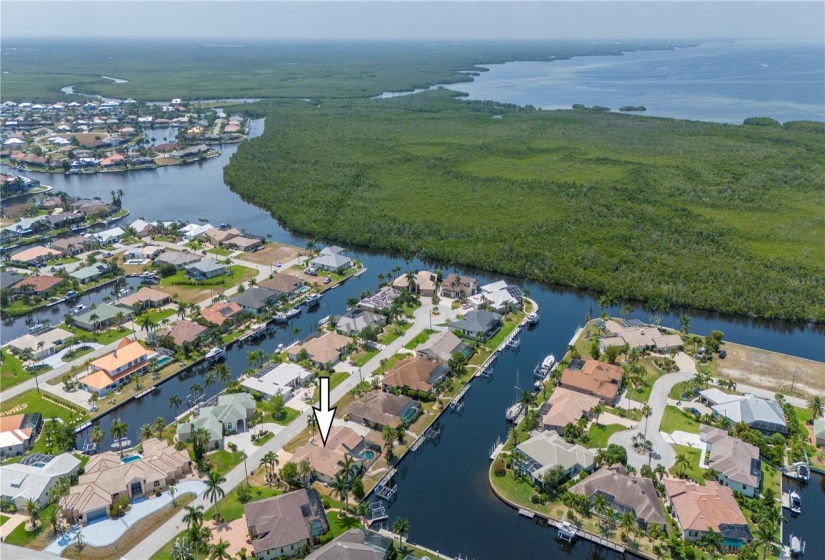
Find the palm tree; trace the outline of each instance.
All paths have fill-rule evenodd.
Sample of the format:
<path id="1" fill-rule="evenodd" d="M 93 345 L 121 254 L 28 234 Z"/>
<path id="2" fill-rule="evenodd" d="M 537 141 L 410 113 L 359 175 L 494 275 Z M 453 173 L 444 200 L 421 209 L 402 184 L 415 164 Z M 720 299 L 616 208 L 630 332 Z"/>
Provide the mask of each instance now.
<path id="1" fill-rule="evenodd" d="M 343 471 L 339 471 L 335 475 L 331 485 L 332 491 L 337 494 L 343 503 L 347 496 L 349 489 L 349 482 L 348 478 Z M 341 507 L 338 513 L 338 517 L 340 518 L 344 517 L 345 508 Z"/>
<path id="2" fill-rule="evenodd" d="M 308 240 L 306 244 L 306 248 L 309 252 L 311 257 L 317 249 L 318 245 L 316 241 L 311 239 L 309 240 Z"/>
<path id="3" fill-rule="evenodd" d="M 272 479 L 271 472 L 272 474 L 272 460 L 275 456 L 275 452 L 269 451 L 262 457 L 261 462 L 265 467 L 267 475 L 266 478 L 268 483 L 270 483 Z"/>
<path id="4" fill-rule="evenodd" d="M 128 425 L 119 419 L 115 419 L 112 423 L 110 427 L 110 434 L 114 440 L 119 441 L 120 439 L 125 437 L 128 431 Z M 123 448 L 124 447 L 120 446 L 120 456 L 123 457 Z"/>
<path id="5" fill-rule="evenodd" d="M 214 384 L 215 382 L 215 374 L 211 371 L 210 371 L 205 375 L 204 382 L 204 386 L 207 388 Z"/>
<path id="6" fill-rule="evenodd" d="M 230 545 L 230 543 L 221 538 L 220 538 L 218 543 L 214 545 L 210 548 L 209 560 L 231 560 L 232 556 L 228 553 L 228 549 Z"/>
<path id="7" fill-rule="evenodd" d="M 707 532 L 704 533 L 701 538 L 701 544 L 704 549 L 708 551 L 709 556 L 709 560 L 713 560 L 715 554 L 722 552 L 724 543 L 723 537 L 721 533 L 714 531 L 709 527 Z"/>
<path id="8" fill-rule="evenodd" d="M 173 394 L 175 395 L 170 396 L 168 402 L 169 406 L 175 410 L 175 417 L 177 417 L 179 408 L 181 405 L 181 399 L 178 394 Z"/>
<path id="9" fill-rule="evenodd" d="M 765 560 L 769 549 L 772 547 L 775 535 L 775 530 L 772 525 L 765 523 L 761 523 L 756 526 L 756 533 L 754 536 L 754 540 L 758 547 L 762 548 L 763 553 L 762 558 Z"/>
<path id="10" fill-rule="evenodd" d="M 139 317 L 137 321 L 138 325 L 147 333 L 154 329 L 156 323 L 152 319 L 148 313 Z"/>
<path id="11" fill-rule="evenodd" d="M 349 455 L 345 455 L 345 459 L 337 461 L 337 465 L 341 468 L 336 475 L 340 473 L 344 482 L 343 493 L 341 496 L 343 503 L 343 509 L 345 512 L 348 508 L 348 494 L 355 477 L 356 466 L 353 458 Z"/>
<path id="12" fill-rule="evenodd" d="M 39 503 L 35 499 L 30 498 L 26 501 L 25 508 L 26 512 L 30 519 L 31 526 L 33 529 L 36 528 L 38 517 L 39 517 L 40 507 Z"/>
<path id="13" fill-rule="evenodd" d="M 191 528 L 195 525 L 202 523 L 204 516 L 203 511 L 205 506 L 200 505 L 196 506 L 185 506 L 185 510 L 186 512 L 183 518 L 183 522 L 187 524 L 187 529 Z"/>
<path id="14" fill-rule="evenodd" d="M 607 516 L 611 511 L 610 507 L 607 500 L 602 493 L 596 493 L 594 496 L 594 508 L 596 513 L 599 517 L 599 523 L 601 526 L 602 520 L 606 520 Z"/>
<path id="15" fill-rule="evenodd" d="M 652 470 L 658 475 L 660 483 L 662 481 L 667 471 L 666 472 L 666 467 L 660 463 Z"/>
<path id="16" fill-rule="evenodd" d="M 524 406 L 525 414 L 529 411 L 531 406 L 535 403 L 536 399 L 535 395 L 532 391 L 522 390 L 521 395 L 519 401 Z"/>
<path id="17" fill-rule="evenodd" d="M 203 390 L 202 386 L 198 383 L 193 383 L 190 389 L 191 394 L 196 396 L 202 393 L 204 391 Z"/>
<path id="18" fill-rule="evenodd" d="M 154 431 L 152 425 L 148 423 L 144 423 L 140 428 L 139 433 L 140 439 L 144 441 L 149 438 L 153 437 Z"/>
<path id="19" fill-rule="evenodd" d="M 188 307 L 185 303 L 178 303 L 176 312 L 178 317 L 182 320 L 186 315 Z"/>
<path id="20" fill-rule="evenodd" d="M 682 454 L 677 454 L 675 461 L 675 466 L 677 471 L 680 476 L 683 476 L 686 469 L 689 465 L 689 461 L 686 455 Z"/>
<path id="21" fill-rule="evenodd" d="M 808 402 L 806 407 L 808 411 L 811 415 L 813 420 L 816 420 L 823 416 L 823 414 L 825 411 L 825 405 L 822 401 L 818 395 L 811 398 Z"/>
<path id="22" fill-rule="evenodd" d="M 645 420 L 645 424 L 644 439 L 647 440 L 647 431 L 649 422 L 648 419 L 652 415 L 653 411 L 649 404 L 645 403 L 641 408 L 641 413 Z M 652 456 L 652 452 L 649 457 L 649 462 Z"/>
<path id="23" fill-rule="evenodd" d="M 386 453 L 387 460 L 389 461 L 392 456 L 392 452 L 395 439 L 396 436 L 395 431 L 391 426 L 385 425 L 382 430 L 382 438 L 384 442 L 384 449 Z"/>
<path id="24" fill-rule="evenodd" d="M 394 520 L 393 524 L 392 529 L 394 533 L 398 534 L 399 538 L 399 549 L 403 543 L 403 538 L 409 533 L 410 529 L 410 525 L 409 521 L 405 518 L 398 517 Z"/>
<path id="25" fill-rule="evenodd" d="M 626 511 L 620 518 L 620 526 L 622 533 L 622 537 L 626 540 L 628 536 L 635 533 L 637 528 L 637 524 L 635 519 L 632 513 Z"/>
<path id="26" fill-rule="evenodd" d="M 166 426 L 166 420 L 162 417 L 157 417 L 153 423 L 153 429 L 157 435 L 158 439 L 162 438 L 162 433 Z"/>
<path id="27" fill-rule="evenodd" d="M 217 377 L 224 385 L 226 387 L 232 379 L 232 374 L 228 367 L 223 362 L 214 368 Z"/>
<path id="28" fill-rule="evenodd" d="M 174 482 L 170 482 L 172 483 L 169 483 L 167 488 L 171 498 L 173 507 L 177 507 L 176 494 L 176 485 Z"/>
<path id="29" fill-rule="evenodd" d="M 314 441 L 314 437 L 315 433 L 316 425 L 314 414 L 314 413 L 310 412 L 307 417 L 307 425 L 310 430 L 311 434 L 311 440 Z"/>
<path id="30" fill-rule="evenodd" d="M 90 434 L 89 439 L 93 444 L 98 445 L 102 442 L 105 436 L 104 432 L 100 428 L 99 426 L 94 426 Z"/>
<path id="31" fill-rule="evenodd" d="M 687 337 L 689 333 L 690 323 L 690 319 L 684 312 L 679 320 L 679 323 L 682 334 Z"/>
<path id="32" fill-rule="evenodd" d="M 224 490 L 219 486 L 227 480 L 222 474 L 214 470 L 210 470 L 207 476 L 206 483 L 207 488 L 206 495 L 213 501 L 215 508 L 215 517 L 219 519 L 219 515 L 217 502 L 219 498 L 223 498 L 225 494 Z"/>
<path id="33" fill-rule="evenodd" d="M 303 459 L 298 465 L 298 474 L 304 486 L 308 487 L 314 474 L 314 472 L 308 459 Z"/>

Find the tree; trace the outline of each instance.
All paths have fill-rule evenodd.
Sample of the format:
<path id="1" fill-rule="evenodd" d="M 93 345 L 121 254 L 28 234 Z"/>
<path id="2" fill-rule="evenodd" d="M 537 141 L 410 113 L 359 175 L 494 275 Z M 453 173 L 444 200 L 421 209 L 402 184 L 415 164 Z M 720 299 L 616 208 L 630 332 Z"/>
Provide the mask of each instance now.
<path id="1" fill-rule="evenodd" d="M 232 375 L 230 369 L 224 363 L 220 363 L 215 369 L 215 373 L 218 379 L 223 383 L 225 387 L 232 381 Z"/>
<path id="2" fill-rule="evenodd" d="M 219 498 L 223 498 L 226 494 L 219 484 L 226 482 L 226 478 L 219 472 L 215 470 L 210 470 L 205 481 L 207 487 L 206 494 L 214 504 L 215 508 L 215 518 L 220 519 L 217 502 Z"/>
<path id="3" fill-rule="evenodd" d="M 554 494 L 559 488 L 559 486 L 565 475 L 564 467 L 561 465 L 555 465 L 555 466 L 547 470 L 542 477 L 542 487 L 546 494 Z"/>
<path id="4" fill-rule="evenodd" d="M 297 473 L 300 479 L 301 484 L 305 487 L 309 487 L 311 481 L 313 476 L 314 476 L 314 472 L 308 459 L 304 459 L 298 463 L 297 468 Z"/>
<path id="5" fill-rule="evenodd" d="M 311 440 L 314 441 L 314 437 L 317 423 L 316 425 L 315 417 L 314 413 L 310 412 L 307 417 L 307 425 L 310 430 L 311 434 Z"/>
<path id="6" fill-rule="evenodd" d="M 92 313 L 89 318 L 90 320 L 94 325 L 95 330 L 99 330 L 99 324 L 98 322 L 100 318 L 98 314 L 96 313 Z"/>
<path id="7" fill-rule="evenodd" d="M 29 516 L 32 529 L 36 528 L 40 510 L 40 505 L 35 499 L 29 498 L 26 502 L 25 506 L 26 514 Z"/>
<path id="8" fill-rule="evenodd" d="M 448 364 L 453 375 L 457 377 L 463 376 L 466 372 L 467 357 L 463 353 L 459 352 L 456 352 L 451 355 Z"/>
<path id="9" fill-rule="evenodd" d="M 166 420 L 162 417 L 157 417 L 153 423 L 153 428 L 155 432 L 158 439 L 162 439 L 162 433 L 166 426 Z"/>
<path id="10" fill-rule="evenodd" d="M 690 324 L 690 320 L 688 316 L 683 312 L 679 320 L 680 329 L 683 335 L 687 337 L 689 333 Z"/>
<path id="11" fill-rule="evenodd" d="M 675 467 L 680 477 L 684 475 L 685 471 L 689 465 L 689 460 L 686 455 L 682 454 L 677 454 L 675 462 Z"/>
<path id="12" fill-rule="evenodd" d="M 194 526 L 202 522 L 204 517 L 203 511 L 205 506 L 199 505 L 197 506 L 185 506 L 184 510 L 186 512 L 183 518 L 183 522 L 187 524 L 187 530 Z"/>
<path id="13" fill-rule="evenodd" d="M 715 554 L 721 554 L 723 550 L 724 540 L 722 534 L 713 530 L 710 526 L 707 531 L 701 536 L 701 546 L 709 553 L 709 560 L 713 560 Z"/>
<path id="14" fill-rule="evenodd" d="M 601 493 L 594 493 L 594 508 L 596 513 L 599 518 L 599 524 L 601 525 L 603 521 L 607 521 L 609 525 L 612 520 L 612 512 L 608 502 L 604 495 Z M 610 515 L 610 522 L 608 519 L 608 515 Z"/>
<path id="15" fill-rule="evenodd" d="M 175 410 L 175 416 L 177 419 L 178 411 L 181 405 L 181 397 L 177 394 L 173 394 L 175 395 L 170 396 L 168 401 L 169 407 Z"/>
<path id="16" fill-rule="evenodd" d="M 627 450 L 623 447 L 616 444 L 609 444 L 605 454 L 605 463 L 609 466 L 615 464 L 627 465 Z"/>
<path id="17" fill-rule="evenodd" d="M 335 475 L 331 485 L 332 491 L 339 496 L 342 502 L 345 502 L 349 489 L 349 482 L 348 478 L 343 471 L 339 471 Z M 338 513 L 338 517 L 342 518 L 344 515 L 345 506 L 344 508 L 343 504 Z"/>
<path id="18" fill-rule="evenodd" d="M 174 482 L 170 482 L 167 487 L 169 493 L 172 500 L 172 505 L 173 507 L 177 507 L 176 495 L 176 485 Z"/>
<path id="19" fill-rule="evenodd" d="M 291 488 L 296 488 L 300 487 L 300 482 L 298 472 L 298 465 L 290 460 L 280 469 L 280 479 Z"/>
<path id="20" fill-rule="evenodd" d="M 809 400 L 807 404 L 807 410 L 811 415 L 813 420 L 816 420 L 823 416 L 823 412 L 825 412 L 825 406 L 821 400 L 820 396 L 816 395 Z"/>
<path id="21" fill-rule="evenodd" d="M 765 560 L 769 550 L 773 544 L 775 536 L 775 531 L 772 525 L 766 523 L 762 523 L 756 525 L 756 534 L 753 535 L 756 546 L 762 549 L 762 559 Z"/>
<path id="22" fill-rule="evenodd" d="M 139 435 L 141 440 L 146 441 L 144 440 L 151 438 L 154 434 L 153 427 L 150 423 L 146 423 L 141 426 L 139 431 Z"/>
<path id="23" fill-rule="evenodd" d="M 647 439 L 647 431 L 649 422 L 646 420 L 652 415 L 653 411 L 649 404 L 645 403 L 641 408 L 641 412 L 642 416 L 646 419 L 645 424 L 644 438 Z"/>
<path id="24" fill-rule="evenodd" d="M 125 437 L 128 431 L 128 425 L 119 419 L 115 419 L 112 423 L 110 427 L 110 435 L 116 442 Z M 120 446 L 119 449 L 121 457 L 123 457 L 123 446 Z"/>
<path id="25" fill-rule="evenodd" d="M 147 333 L 155 329 L 156 324 L 148 313 L 145 313 L 138 318 L 136 322 L 141 328 L 143 330 Z"/>
<path id="26" fill-rule="evenodd" d="M 627 540 L 629 536 L 635 534 L 637 527 L 637 523 L 635 518 L 632 513 L 626 511 L 620 518 L 619 522 L 622 534 L 622 539 Z"/>
<path id="27" fill-rule="evenodd" d="M 220 538 L 218 543 L 217 543 L 210 548 L 210 552 L 209 557 L 210 560 L 231 560 L 232 556 L 228 553 L 228 549 L 230 545 L 230 543 L 221 538 Z"/>
<path id="28" fill-rule="evenodd" d="M 606 347 L 603 355 L 606 361 L 611 364 L 615 365 L 618 359 L 622 352 L 623 348 L 622 346 L 616 346 L 612 345 Z"/>
<path id="29" fill-rule="evenodd" d="M 392 459 L 393 447 L 396 435 L 394 430 L 390 425 L 385 425 L 382 429 L 382 438 L 384 442 L 384 450 L 386 454 L 387 461 L 390 461 Z"/>
<path id="30" fill-rule="evenodd" d="M 409 521 L 405 518 L 398 517 L 394 520 L 392 528 L 393 532 L 399 536 L 399 548 L 403 543 L 403 538 L 409 533 L 410 529 L 410 525 Z"/>
<path id="31" fill-rule="evenodd" d="M 99 426 L 94 426 L 90 434 L 89 439 L 93 444 L 98 445 L 102 442 L 105 436 L 104 432 L 100 428 Z"/>

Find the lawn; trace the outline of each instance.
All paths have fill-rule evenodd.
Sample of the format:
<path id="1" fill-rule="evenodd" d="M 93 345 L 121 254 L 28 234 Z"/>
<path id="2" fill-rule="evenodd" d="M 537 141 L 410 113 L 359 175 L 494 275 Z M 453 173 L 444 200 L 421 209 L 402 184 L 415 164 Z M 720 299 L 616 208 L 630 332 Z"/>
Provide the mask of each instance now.
<path id="1" fill-rule="evenodd" d="M 41 535 L 50 529 L 49 525 L 45 521 L 50 513 L 57 506 L 54 504 L 48 504 L 40 513 L 41 524 L 38 528 L 30 532 L 25 530 L 26 523 L 21 523 L 5 538 L 4 542 L 15 546 L 26 547 Z"/>
<path id="2" fill-rule="evenodd" d="M 254 442 L 253 441 L 253 445 L 257 446 L 261 446 L 263 445 L 274 437 L 274 432 L 270 432 L 268 433 L 262 437 L 256 438 Z M 299 411 L 295 411 L 296 413 Z"/>
<path id="3" fill-rule="evenodd" d="M 339 385 L 346 379 L 351 375 L 347 372 L 335 372 L 330 376 L 330 392 Z M 319 398 L 319 389 L 317 386 L 313 395 L 313 402 L 317 402 Z"/>
<path id="4" fill-rule="evenodd" d="M 781 496 L 781 475 L 779 471 L 771 466 L 765 461 L 761 461 L 762 481 L 762 492 L 769 488 L 773 489 L 777 496 Z"/>
<path id="5" fill-rule="evenodd" d="M 87 346 L 82 346 L 70 352 L 65 353 L 61 358 L 62 361 L 67 363 L 94 351 L 94 348 Z"/>
<path id="6" fill-rule="evenodd" d="M 418 334 L 403 347 L 409 350 L 414 350 L 418 345 L 422 344 L 428 340 L 432 334 L 433 334 L 437 331 L 426 329 Z"/>
<path id="7" fill-rule="evenodd" d="M 271 420 L 277 424 L 284 426 L 289 424 L 296 418 L 300 415 L 299 411 L 289 407 L 284 407 L 284 411 L 280 418 L 274 418 L 270 415 L 267 419 L 267 421 Z"/>
<path id="8" fill-rule="evenodd" d="M 586 441 L 583 445 L 588 448 L 603 448 L 607 446 L 608 439 L 615 433 L 625 430 L 627 428 L 620 424 L 610 424 L 606 425 L 596 424 L 592 424 L 586 434 Z"/>
<path id="9" fill-rule="evenodd" d="M 106 329 L 108 330 L 92 333 L 78 327 L 70 327 L 62 324 L 58 327 L 72 332 L 78 341 L 93 341 L 105 346 L 134 332 L 125 327 Z"/>
<path id="10" fill-rule="evenodd" d="M 237 493 L 238 487 L 236 486 L 233 490 L 227 493 L 225 497 L 218 501 L 218 509 L 224 521 L 227 522 L 243 517 L 243 506 L 238 499 Z M 252 486 L 252 493 L 253 497 L 252 501 L 256 501 L 282 494 L 282 491 L 269 486 L 256 486 Z M 214 506 L 210 506 L 207 510 L 205 517 L 211 519 Z"/>
<path id="11" fill-rule="evenodd" d="M 366 352 L 362 351 L 357 353 L 352 356 L 354 364 L 359 367 L 362 367 L 381 351 L 378 349 L 372 349 Z"/>
<path id="12" fill-rule="evenodd" d="M 677 430 L 680 431 L 697 434 L 699 433 L 699 422 L 685 412 L 674 406 L 668 405 L 665 410 L 660 427 L 660 431 L 667 433 L 672 433 Z"/>
<path id="13" fill-rule="evenodd" d="M 669 398 L 676 400 L 681 400 L 683 393 L 687 390 L 690 385 L 690 382 L 686 381 L 675 384 L 672 388 L 669 393 Z"/>
<path id="14" fill-rule="evenodd" d="M 0 388 L 7 389 L 17 384 L 32 378 L 32 375 L 26 371 L 20 359 L 4 348 L 2 351 L 2 366 L 0 366 Z"/>
<path id="15" fill-rule="evenodd" d="M 673 445 L 677 455 L 686 455 L 689 461 L 689 465 L 685 468 L 684 473 L 687 477 L 703 485 L 705 484 L 704 477 L 705 470 L 699 467 L 699 461 L 702 451 L 698 448 L 692 448 L 687 446 Z M 678 476 L 679 470 L 675 465 L 668 470 L 673 476 Z"/>
<path id="16" fill-rule="evenodd" d="M 637 390 L 632 384 L 628 384 L 626 391 L 626 397 L 637 402 L 645 403 L 649 400 L 653 385 L 664 373 L 646 360 L 644 364 L 647 374 L 644 378 L 642 386 Z"/>
<path id="17" fill-rule="evenodd" d="M 214 247 L 206 251 L 207 253 L 225 257 L 231 255 L 234 251 L 230 250 L 220 247 Z"/>
<path id="18" fill-rule="evenodd" d="M 387 327 L 382 335 L 378 337 L 379 344 L 388 345 L 397 339 L 409 330 L 412 326 L 412 322 L 408 322 L 400 325 L 392 325 Z"/>
<path id="19" fill-rule="evenodd" d="M 232 269 L 232 276 L 224 275 L 204 282 L 191 285 L 185 284 L 174 285 L 174 282 L 189 282 L 185 275 L 185 271 L 180 271 L 173 275 L 161 280 L 160 285 L 156 288 L 171 295 L 181 302 L 188 303 L 197 303 L 227 289 L 238 285 L 257 276 L 258 270 L 233 264 Z"/>
<path id="20" fill-rule="evenodd" d="M 0 526 L 1 526 L 11 518 L 9 517 L 4 515 L 0 515 Z"/>
<path id="21" fill-rule="evenodd" d="M 68 423 L 78 420 L 87 418 L 87 413 L 83 412 L 81 418 L 77 418 L 77 414 L 72 410 L 50 400 L 46 400 L 36 389 L 31 389 L 9 399 L 4 399 L 0 405 L 0 409 L 3 412 L 9 411 L 20 406 L 19 413 L 23 413 L 40 412 L 44 419 L 49 419 L 55 417 L 60 418 Z M 49 399 L 60 400 L 57 396 L 49 395 Z M 70 405 L 72 406 L 79 410 L 75 405 Z"/>
<path id="22" fill-rule="evenodd" d="M 176 314 L 176 309 L 160 309 L 162 310 L 155 311 L 148 314 L 153 323 L 157 325 L 162 321 Z"/>
<path id="23" fill-rule="evenodd" d="M 240 451 L 234 452 L 222 449 L 211 453 L 206 456 L 213 467 L 213 469 L 222 474 L 225 475 L 236 466 L 243 461 L 243 452 Z"/>

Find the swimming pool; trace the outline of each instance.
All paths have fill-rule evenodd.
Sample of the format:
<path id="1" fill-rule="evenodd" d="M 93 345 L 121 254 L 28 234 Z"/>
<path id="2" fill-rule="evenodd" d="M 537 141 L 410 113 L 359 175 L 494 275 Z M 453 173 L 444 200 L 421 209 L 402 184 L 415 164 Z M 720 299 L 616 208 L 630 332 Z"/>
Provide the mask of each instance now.
<path id="1" fill-rule="evenodd" d="M 311 288 L 307 286 L 303 286 L 297 291 L 302 294 L 308 292 Z"/>
<path id="2" fill-rule="evenodd" d="M 142 457 L 141 455 L 137 454 L 136 455 L 132 455 L 128 456 L 122 458 L 122 463 L 127 464 L 125 463 L 130 463 L 141 459 Z"/>
<path id="3" fill-rule="evenodd" d="M 158 358 L 156 362 L 157 367 L 162 367 L 164 366 L 173 360 L 173 358 L 169 356 L 163 356 L 159 358 Z"/>
<path id="4" fill-rule="evenodd" d="M 366 460 L 371 460 L 375 456 L 374 452 L 370 450 L 366 450 L 362 455 L 362 458 Z"/>

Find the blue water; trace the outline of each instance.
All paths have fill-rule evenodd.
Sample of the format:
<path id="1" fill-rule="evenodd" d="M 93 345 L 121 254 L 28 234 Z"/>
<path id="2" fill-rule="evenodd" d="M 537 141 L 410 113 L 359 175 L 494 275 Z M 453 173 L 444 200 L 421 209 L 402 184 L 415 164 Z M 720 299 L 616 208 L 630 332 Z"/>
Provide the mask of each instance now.
<path id="1" fill-rule="evenodd" d="M 164 356 L 164 357 L 159 358 L 156 363 L 157 367 L 161 367 L 172 361 L 172 358 L 168 356 Z"/>
<path id="2" fill-rule="evenodd" d="M 664 51 L 644 51 L 615 56 L 594 56 L 547 62 L 515 62 L 490 66 L 471 82 L 449 85 L 450 89 L 469 93 L 469 99 L 491 100 L 550 109 L 569 109 L 573 104 L 600 105 L 617 110 L 621 105 L 645 106 L 647 111 L 640 114 L 740 124 L 745 118 L 766 115 L 782 122 L 794 120 L 825 120 L 825 44 L 750 41 L 732 43 L 706 43 L 697 47 Z"/>
<path id="3" fill-rule="evenodd" d="M 130 455 L 132 456 L 127 456 L 122 459 L 122 463 L 130 463 L 141 459 L 143 457 L 140 455 Z"/>

